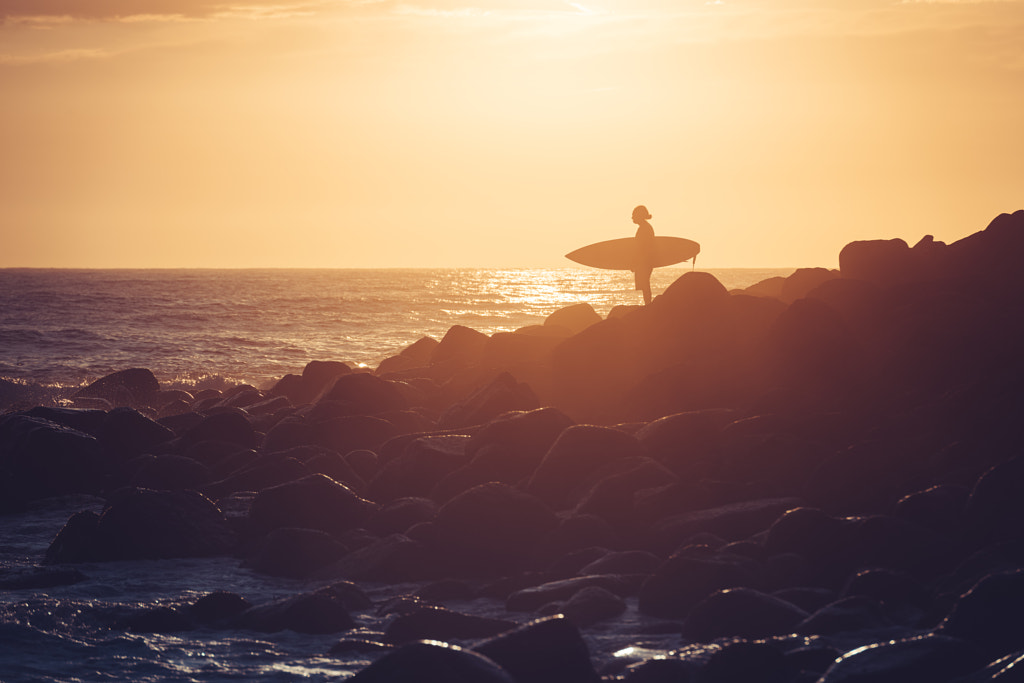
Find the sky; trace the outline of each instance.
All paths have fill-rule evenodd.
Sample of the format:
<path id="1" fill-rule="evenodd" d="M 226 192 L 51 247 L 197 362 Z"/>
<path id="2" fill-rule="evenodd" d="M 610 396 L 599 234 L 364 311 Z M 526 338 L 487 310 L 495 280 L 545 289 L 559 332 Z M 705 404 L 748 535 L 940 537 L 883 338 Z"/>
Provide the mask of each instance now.
<path id="1" fill-rule="evenodd" d="M 143 0 L 0 0 L 0 267 L 556 267 L 570 264 L 562 255 L 591 242 L 633 235 L 632 208 L 647 205 L 656 233 L 691 238 L 703 247 L 697 267 L 837 267 L 840 248 L 852 240 L 900 237 L 912 244 L 927 234 L 949 243 L 984 228 L 994 216 L 1024 207 L 1024 0 L 975 1 L 789 0 Z"/>

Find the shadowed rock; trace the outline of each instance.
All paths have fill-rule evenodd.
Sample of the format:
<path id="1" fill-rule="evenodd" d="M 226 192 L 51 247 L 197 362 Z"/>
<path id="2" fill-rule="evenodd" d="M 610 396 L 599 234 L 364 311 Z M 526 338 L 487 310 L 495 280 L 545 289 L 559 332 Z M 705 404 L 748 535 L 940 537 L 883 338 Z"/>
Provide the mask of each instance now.
<path id="1" fill-rule="evenodd" d="M 596 683 L 600 680 L 591 663 L 588 648 L 577 627 L 560 615 L 537 620 L 479 644 L 473 649 L 497 662 L 511 673 L 518 683 Z"/>
<path id="2" fill-rule="evenodd" d="M 111 406 L 120 407 L 125 406 L 132 407 L 147 406 L 160 390 L 159 384 L 152 372 L 144 368 L 132 368 L 113 373 L 102 378 L 75 393 L 75 398 L 100 398 L 109 402 Z"/>
<path id="3" fill-rule="evenodd" d="M 687 617 L 682 630 L 683 636 L 691 640 L 707 642 L 721 637 L 738 637 L 755 639 L 781 635 L 794 632 L 798 624 L 808 616 L 805 611 L 779 598 L 748 588 L 733 588 L 715 592 L 702 600 L 694 606 Z"/>
<path id="4" fill-rule="evenodd" d="M 818 683 L 904 683 L 908 681 L 931 681 L 937 683 L 946 683 L 982 667 L 985 663 L 976 650 L 962 640 L 940 636 L 931 635 L 876 644 L 856 649 L 846 653 L 830 667 L 820 679 Z"/>
<path id="5" fill-rule="evenodd" d="M 462 683 L 517 683 L 510 674 L 489 658 L 478 653 L 443 643 L 430 641 L 409 643 L 389 652 L 350 679 L 354 683 L 451 683 L 455 681 Z"/>
<path id="6" fill-rule="evenodd" d="M 361 498 L 350 489 L 321 474 L 314 474 L 301 479 L 262 490 L 252 502 L 249 518 L 254 527 L 266 532 L 285 527 L 294 527 L 321 530 L 330 533 L 341 533 L 362 524 L 378 508 L 376 504 Z"/>

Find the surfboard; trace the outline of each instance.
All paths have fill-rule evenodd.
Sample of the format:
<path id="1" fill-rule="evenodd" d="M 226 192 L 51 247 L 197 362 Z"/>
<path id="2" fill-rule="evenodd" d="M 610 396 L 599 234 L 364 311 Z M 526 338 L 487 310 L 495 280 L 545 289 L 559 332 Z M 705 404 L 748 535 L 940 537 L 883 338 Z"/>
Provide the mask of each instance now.
<path id="1" fill-rule="evenodd" d="M 638 246 L 636 238 L 628 237 L 594 243 L 573 251 L 565 255 L 568 259 L 587 266 L 605 269 L 626 270 L 633 270 L 638 261 Z M 700 253 L 700 245 L 692 240 L 668 236 L 654 236 L 652 267 L 664 267 L 695 258 Z"/>

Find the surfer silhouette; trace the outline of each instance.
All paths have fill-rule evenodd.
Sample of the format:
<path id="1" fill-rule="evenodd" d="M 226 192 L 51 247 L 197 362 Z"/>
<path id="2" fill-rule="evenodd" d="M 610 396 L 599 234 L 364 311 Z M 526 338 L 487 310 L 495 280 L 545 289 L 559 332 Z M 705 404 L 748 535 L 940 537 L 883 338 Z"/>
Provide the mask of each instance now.
<path id="1" fill-rule="evenodd" d="M 654 268 L 655 235 L 653 228 L 647 221 L 653 217 L 645 206 L 639 205 L 634 208 L 632 214 L 632 222 L 638 226 L 635 236 L 636 246 L 636 256 L 637 260 L 633 269 L 635 281 L 635 289 L 642 291 L 645 304 L 650 304 L 652 300 L 650 279 Z"/>

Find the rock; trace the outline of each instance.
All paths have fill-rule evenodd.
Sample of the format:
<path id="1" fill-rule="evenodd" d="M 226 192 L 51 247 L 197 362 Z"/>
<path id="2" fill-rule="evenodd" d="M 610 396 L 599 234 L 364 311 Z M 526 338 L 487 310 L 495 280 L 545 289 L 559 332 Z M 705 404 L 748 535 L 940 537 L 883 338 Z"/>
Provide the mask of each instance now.
<path id="1" fill-rule="evenodd" d="M 435 517 L 440 507 L 437 503 L 428 498 L 418 497 L 406 497 L 393 500 L 386 504 L 367 521 L 366 528 L 382 536 L 396 533 L 401 534 L 417 523 L 430 521 Z"/>
<path id="2" fill-rule="evenodd" d="M 581 628 L 585 628 L 598 622 L 617 617 L 624 613 L 627 608 L 625 600 L 618 595 L 604 588 L 595 585 L 582 588 L 571 596 L 560 608 L 560 612 L 575 625 Z"/>
<path id="3" fill-rule="evenodd" d="M 784 512 L 800 506 L 800 498 L 770 498 L 744 501 L 707 509 L 688 512 L 668 517 L 655 524 L 650 531 L 652 550 L 670 551 L 676 548 L 681 541 L 697 533 L 709 533 L 727 540 L 737 540 L 745 538 L 766 529 Z"/>
<path id="4" fill-rule="evenodd" d="M 913 260 L 909 245 L 902 239 L 866 240 L 852 242 L 843 247 L 839 254 L 839 264 L 842 277 L 863 280 L 885 286 L 912 281 L 916 276 Z"/>
<path id="5" fill-rule="evenodd" d="M 737 417 L 732 410 L 710 409 L 698 411 L 690 411 L 666 416 L 652 421 L 637 431 L 636 438 L 650 456 L 681 475 L 693 477 L 706 468 L 706 464 L 716 456 L 721 446 L 723 428 Z"/>
<path id="6" fill-rule="evenodd" d="M 730 557 L 708 558 L 690 557 L 684 554 L 676 553 L 660 566 L 641 588 L 638 605 L 640 611 L 651 616 L 666 618 L 684 618 L 698 602 L 714 592 L 725 588 L 752 587 L 756 584 L 757 574 L 752 562 L 746 559 Z"/>
<path id="7" fill-rule="evenodd" d="M 361 498 L 350 489 L 319 473 L 294 481 L 264 489 L 253 500 L 249 517 L 254 527 L 265 532 L 284 527 L 295 527 L 321 530 L 329 533 L 338 534 L 360 525 L 378 508 L 376 504 Z"/>
<path id="8" fill-rule="evenodd" d="M 964 509 L 963 521 L 973 542 L 979 547 L 996 543 L 1024 540 L 1024 531 L 1009 521 L 1020 519 L 1024 516 L 1024 503 L 1019 491 L 1024 490 L 1024 456 L 1018 456 L 993 467 L 980 477 L 971 492 Z"/>
<path id="9" fill-rule="evenodd" d="M 557 518 L 539 499 L 500 483 L 490 482 L 465 491 L 446 503 L 438 512 L 434 522 L 441 544 L 453 550 L 452 558 L 458 558 L 458 569 L 462 571 L 480 570 L 486 572 L 498 570 L 505 572 L 521 566 L 542 537 L 557 525 Z"/>
<path id="10" fill-rule="evenodd" d="M 469 640 L 492 637 L 510 630 L 518 626 L 516 622 L 464 614 L 439 607 L 425 606 L 410 613 L 401 615 L 389 624 L 385 630 L 386 642 L 397 645 L 424 639 L 448 642 L 455 640 Z"/>
<path id="11" fill-rule="evenodd" d="M 974 649 L 961 640 L 944 636 L 928 635 L 865 646 L 848 652 L 835 662 L 819 679 L 819 683 L 904 683 L 908 681 L 927 681 L 937 683 L 946 683 L 984 666 L 985 662 Z"/>
<path id="12" fill-rule="evenodd" d="M 694 606 L 687 617 L 682 630 L 683 637 L 695 641 L 706 642 L 725 637 L 736 637 L 756 639 L 782 635 L 794 632 L 797 625 L 809 616 L 805 611 L 779 598 L 748 588 L 735 588 L 717 591 L 702 600 Z"/>
<path id="13" fill-rule="evenodd" d="M 610 552 L 584 566 L 579 573 L 583 575 L 610 574 L 652 574 L 661 563 L 662 559 L 652 553 L 639 550 Z"/>
<path id="14" fill-rule="evenodd" d="M 189 606 L 188 613 L 192 619 L 201 624 L 208 625 L 222 625 L 233 619 L 251 607 L 250 603 L 243 597 L 235 593 L 224 591 L 215 591 L 199 598 Z"/>
<path id="15" fill-rule="evenodd" d="M 627 433 L 614 429 L 589 425 L 575 425 L 565 429 L 551 446 L 526 486 L 526 490 L 557 510 L 564 509 L 577 503 L 576 497 L 582 493 L 580 482 L 610 463 L 641 455 L 638 441 Z"/>
<path id="16" fill-rule="evenodd" d="M 308 467 L 294 458 L 287 457 L 283 454 L 273 454 L 258 456 L 253 454 L 255 459 L 241 467 L 225 479 L 213 482 L 203 488 L 203 492 L 215 499 L 219 499 L 232 493 L 242 491 L 260 491 L 304 478 L 313 474 Z M 246 454 L 242 454 L 245 460 L 249 459 Z"/>
<path id="17" fill-rule="evenodd" d="M 129 482 L 129 486 L 159 490 L 182 490 L 186 489 L 199 490 L 212 479 L 209 468 L 189 457 L 178 455 L 148 455 L 135 459 L 132 463 L 135 467 Z"/>
<path id="18" fill-rule="evenodd" d="M 151 371 L 143 368 L 132 368 L 113 373 L 97 380 L 74 394 L 75 398 L 100 398 L 106 400 L 113 406 L 120 406 L 138 407 L 149 405 L 149 401 L 160 391 L 159 383 Z"/>
<path id="19" fill-rule="evenodd" d="M 985 577 L 957 600 L 949 614 L 935 631 L 941 635 L 959 638 L 970 642 L 991 657 L 1005 655 L 1018 649 L 1024 638 L 1024 569 L 995 573 Z"/>
<path id="20" fill-rule="evenodd" d="M 323 573 L 327 575 L 340 576 L 352 580 L 383 582 L 393 583 L 436 578 L 436 561 L 432 562 L 420 543 L 402 534 L 391 534 L 370 543 L 347 554 Z"/>
<path id="21" fill-rule="evenodd" d="M 18 509 L 31 500 L 75 493 L 98 493 L 111 465 L 103 453 L 97 440 L 91 435 L 42 419 L 14 414 L 0 419 L 0 508 Z"/>
<path id="22" fill-rule="evenodd" d="M 124 459 L 144 453 L 148 453 L 161 444 L 176 438 L 173 431 L 130 408 L 122 407 L 111 410 L 99 426 L 96 435 L 105 448 Z"/>
<path id="23" fill-rule="evenodd" d="M 596 546 L 615 546 L 616 534 L 607 521 L 594 515 L 581 515 L 573 514 L 562 518 L 557 527 L 541 540 L 537 555 L 545 560 L 555 560 L 569 553 Z"/>
<path id="24" fill-rule="evenodd" d="M 194 629 L 195 625 L 181 610 L 166 606 L 159 606 L 154 608 L 144 609 L 126 618 L 125 626 L 131 631 L 137 633 L 176 633 Z"/>
<path id="25" fill-rule="evenodd" d="M 487 335 L 467 327 L 456 324 L 449 329 L 431 355 L 431 364 L 439 364 L 452 361 L 465 365 L 471 365 L 477 363 L 480 359 L 487 341 Z"/>
<path id="26" fill-rule="evenodd" d="M 812 291 L 827 281 L 840 277 L 839 271 L 822 268 L 800 268 L 784 280 L 778 298 L 791 305 L 795 300 L 806 297 Z"/>
<path id="27" fill-rule="evenodd" d="M 388 652 L 348 680 L 354 683 L 454 683 L 516 683 L 512 676 L 489 658 L 471 650 L 465 650 L 456 646 L 432 641 L 422 641 L 409 643 Z"/>
<path id="28" fill-rule="evenodd" d="M 255 448 L 261 440 L 247 419 L 239 412 L 229 411 L 210 415 L 197 425 L 185 432 L 182 438 L 186 446 L 205 441 L 219 441 L 235 444 L 243 448 Z"/>
<path id="29" fill-rule="evenodd" d="M 775 644 L 740 641 L 726 645 L 713 653 L 693 678 L 700 683 L 741 683 L 757 681 L 759 683 L 787 683 L 790 679 L 791 672 L 785 656 Z"/>
<path id="30" fill-rule="evenodd" d="M 309 578 L 325 567 L 337 561 L 347 553 L 346 547 L 324 531 L 310 529 L 285 527 L 272 530 L 261 543 L 255 555 L 243 564 L 259 573 L 273 576 L 291 578 Z"/>
<path id="31" fill-rule="evenodd" d="M 675 474 L 654 460 L 647 458 L 636 458 L 633 464 L 623 461 L 613 465 L 616 469 L 620 466 L 627 469 L 620 472 L 613 472 L 598 481 L 588 492 L 583 495 L 575 509 L 576 514 L 591 514 L 600 516 L 630 536 L 639 535 L 638 531 L 633 530 L 638 521 L 634 503 L 637 492 L 677 482 L 677 478 Z"/>
<path id="32" fill-rule="evenodd" d="M 561 341 L 560 337 L 530 334 L 517 331 L 512 333 L 496 332 L 489 337 L 484 347 L 479 363 L 481 367 L 493 371 L 503 371 L 530 379 L 539 375 L 539 370 L 548 365 L 551 352 Z"/>
<path id="33" fill-rule="evenodd" d="M 527 411 L 537 409 L 540 405 L 536 395 L 527 384 L 518 382 L 508 372 L 502 372 L 492 381 L 474 392 L 463 400 L 449 407 L 442 415 L 437 424 L 444 430 L 483 424 L 505 413 L 512 411 Z"/>
<path id="34" fill-rule="evenodd" d="M 315 440 L 319 445 L 343 454 L 356 450 L 368 450 L 375 451 L 385 442 L 398 434 L 398 430 L 389 422 L 381 418 L 362 415 L 332 418 L 314 425 Z"/>
<path id="35" fill-rule="evenodd" d="M 465 451 L 470 437 L 463 435 L 439 435 L 414 438 L 400 455 L 384 463 L 379 472 L 368 484 L 367 495 L 374 500 L 383 503 L 405 497 L 427 497 L 436 484 L 444 477 L 470 461 Z"/>
<path id="36" fill-rule="evenodd" d="M 329 589 L 323 589 L 315 592 L 300 594 L 252 607 L 237 616 L 237 626 L 240 628 L 269 633 L 289 630 L 305 634 L 330 634 L 352 629 L 356 625 L 348 613 L 342 600 Z"/>
<path id="37" fill-rule="evenodd" d="M 536 610 L 546 603 L 567 600 L 577 593 L 586 588 L 597 587 L 621 596 L 630 592 L 630 586 L 623 578 L 613 575 L 592 575 L 590 576 L 580 576 L 558 581 L 554 581 L 518 590 L 510 594 L 506 600 L 506 610 L 512 612 L 531 612 Z"/>
<path id="38" fill-rule="evenodd" d="M 311 401 L 340 377 L 351 374 L 352 370 L 348 364 L 338 361 L 326 361 L 312 360 L 304 367 L 302 373 L 302 378 L 306 389 L 309 393 L 303 403 Z"/>
<path id="39" fill-rule="evenodd" d="M 318 436 L 316 428 L 301 418 L 291 417 L 281 421 L 268 430 L 262 441 L 261 449 L 265 452 L 279 452 L 298 447 L 316 444 Z"/>
<path id="40" fill-rule="evenodd" d="M 533 410 L 523 411 L 513 411 L 494 418 L 473 434 L 468 443 L 466 451 L 469 455 L 474 455 L 487 445 L 503 445 L 521 454 L 524 459 L 536 459 L 536 465 L 556 439 L 565 429 L 573 424 L 572 420 L 559 409 L 552 407 L 544 407 Z"/>
<path id="41" fill-rule="evenodd" d="M 29 417 L 37 418 L 51 422 L 91 436 L 96 436 L 102 424 L 107 419 L 108 411 L 96 409 L 84 409 L 43 406 L 36 406 L 19 414 Z"/>
<path id="42" fill-rule="evenodd" d="M 580 333 L 566 339 L 553 349 L 551 359 L 551 376 L 555 398 L 554 403 L 577 421 L 606 414 L 619 397 L 623 396 L 644 376 L 636 360 L 630 328 L 625 319 L 607 319 L 591 326 Z"/>
<path id="43" fill-rule="evenodd" d="M 786 511 L 773 522 L 767 533 L 764 543 L 765 551 L 771 554 L 796 553 L 810 560 L 823 561 L 831 557 L 850 535 L 846 531 L 849 525 L 842 520 L 835 518 L 816 508 L 804 507 L 795 507 Z"/>
<path id="44" fill-rule="evenodd" d="M 898 501 L 893 515 L 935 532 L 946 534 L 954 532 L 963 512 L 969 493 L 965 487 L 948 485 L 938 485 L 922 491 L 918 491 L 903 497 Z"/>
<path id="45" fill-rule="evenodd" d="M 592 665 L 587 647 L 577 627 L 560 615 L 534 621 L 478 644 L 474 650 L 488 657 L 509 671 L 518 683 L 598 683 L 600 679 Z"/>
<path id="46" fill-rule="evenodd" d="M 602 319 L 589 303 L 578 303 L 557 310 L 545 318 L 544 326 L 560 326 L 568 329 L 574 334 L 578 333 L 602 320 Z"/>
<path id="47" fill-rule="evenodd" d="M 432 489 L 430 493 L 431 498 L 442 503 L 475 486 L 493 481 L 515 486 L 529 477 L 535 469 L 542 455 L 534 456 L 528 455 L 501 444 L 493 444 L 478 450 L 469 462 L 442 477 Z"/>
<path id="48" fill-rule="evenodd" d="M 73 515 L 48 548 L 46 558 L 48 563 L 160 559 L 215 556 L 230 553 L 236 544 L 235 536 L 220 510 L 208 499 L 193 491 L 154 491 L 146 489 L 128 489 L 113 495 L 110 504 L 99 518 L 87 512 Z"/>
<path id="49" fill-rule="evenodd" d="M 796 629 L 800 634 L 826 636 L 835 634 L 879 630 L 892 626 L 893 622 L 886 616 L 885 611 L 878 602 L 872 598 L 863 596 L 854 596 L 841 599 L 822 607 L 806 618 Z"/>
<path id="50" fill-rule="evenodd" d="M 348 415 L 375 415 L 391 411 L 402 411 L 410 406 L 398 384 L 367 373 L 353 373 L 339 376 L 319 400 L 318 405 L 333 401 L 340 404 Z"/>

